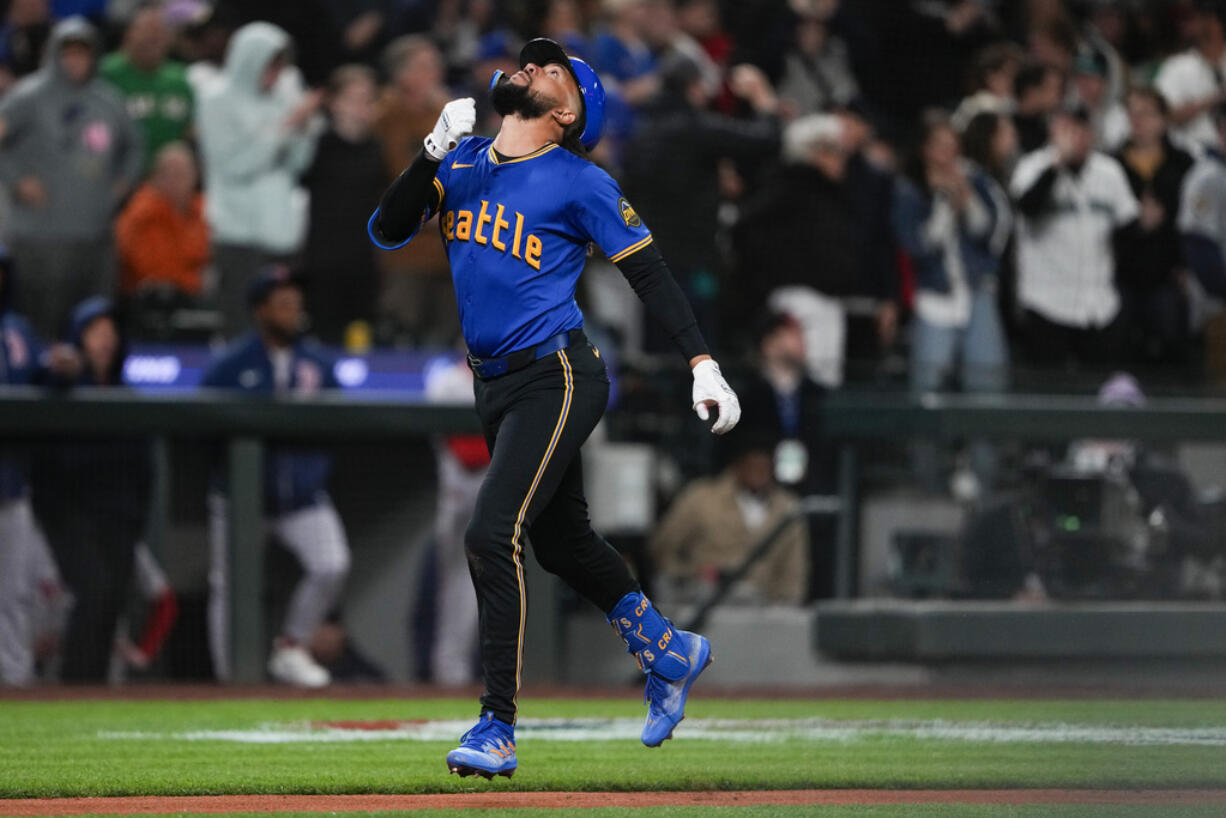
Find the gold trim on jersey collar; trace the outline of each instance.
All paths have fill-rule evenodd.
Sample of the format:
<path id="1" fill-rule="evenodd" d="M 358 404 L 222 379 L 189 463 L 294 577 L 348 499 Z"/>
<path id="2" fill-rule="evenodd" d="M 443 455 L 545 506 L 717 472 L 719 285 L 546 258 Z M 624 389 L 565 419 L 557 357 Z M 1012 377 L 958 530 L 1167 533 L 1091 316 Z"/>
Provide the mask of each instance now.
<path id="1" fill-rule="evenodd" d="M 499 160 L 491 143 L 488 149 L 488 155 L 491 162 L 497 165 L 504 165 L 526 161 L 542 155 L 553 149 L 560 147 L 558 143 L 551 142 L 533 152 L 523 156 L 507 159 L 503 161 Z"/>

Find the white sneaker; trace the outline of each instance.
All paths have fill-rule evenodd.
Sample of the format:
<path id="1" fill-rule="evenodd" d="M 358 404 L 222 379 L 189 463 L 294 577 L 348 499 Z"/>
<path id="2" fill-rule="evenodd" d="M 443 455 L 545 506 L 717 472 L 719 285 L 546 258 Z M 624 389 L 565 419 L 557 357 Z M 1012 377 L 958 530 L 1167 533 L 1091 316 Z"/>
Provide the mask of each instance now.
<path id="1" fill-rule="evenodd" d="M 278 682 L 300 687 L 317 688 L 329 685 L 331 681 L 330 673 L 315 661 L 305 649 L 296 645 L 275 647 L 268 663 L 268 672 Z"/>

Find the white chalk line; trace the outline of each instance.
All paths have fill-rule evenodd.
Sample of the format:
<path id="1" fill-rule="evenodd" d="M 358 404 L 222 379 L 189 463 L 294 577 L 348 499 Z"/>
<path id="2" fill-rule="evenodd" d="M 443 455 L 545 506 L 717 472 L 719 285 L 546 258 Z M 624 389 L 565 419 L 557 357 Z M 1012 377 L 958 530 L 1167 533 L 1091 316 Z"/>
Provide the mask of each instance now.
<path id="1" fill-rule="evenodd" d="M 770 743 L 787 741 L 849 743 L 885 738 L 900 738 L 977 743 L 1088 743 L 1093 744 L 1226 746 L 1226 726 L 1202 727 L 1152 727 L 1068 724 L 1060 722 L 1027 723 L 959 722 L 940 720 L 875 720 L 853 721 L 814 719 L 739 720 L 733 719 L 687 719 L 677 732 L 677 738 L 752 743 Z M 193 730 L 172 732 L 142 731 L 99 731 L 98 738 L 113 740 L 217 741 L 253 744 L 328 743 L 398 741 L 453 742 L 473 724 L 467 719 L 406 723 L 387 729 L 361 729 L 289 723 L 266 724 L 250 729 Z M 637 719 L 521 719 L 516 727 L 517 740 L 533 740 L 579 742 L 638 739 L 643 723 Z"/>

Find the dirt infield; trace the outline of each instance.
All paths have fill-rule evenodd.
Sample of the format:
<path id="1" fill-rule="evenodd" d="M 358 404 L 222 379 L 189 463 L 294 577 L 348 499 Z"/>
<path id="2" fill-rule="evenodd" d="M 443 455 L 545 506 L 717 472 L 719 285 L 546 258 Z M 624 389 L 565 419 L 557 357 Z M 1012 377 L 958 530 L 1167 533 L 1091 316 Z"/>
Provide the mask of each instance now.
<path id="1" fill-rule="evenodd" d="M 524 792 L 415 795 L 266 795 L 85 798 L 0 800 L 0 816 L 49 816 L 53 815 L 272 812 L 318 812 L 405 811 L 431 809 L 650 807 L 679 806 L 838 805 L 960 804 L 1024 805 L 1047 804 L 1168 806 L 1226 804 L 1226 790 L 1136 790 L 1015 789 L 1011 790 L 813 790 L 700 792 Z"/>

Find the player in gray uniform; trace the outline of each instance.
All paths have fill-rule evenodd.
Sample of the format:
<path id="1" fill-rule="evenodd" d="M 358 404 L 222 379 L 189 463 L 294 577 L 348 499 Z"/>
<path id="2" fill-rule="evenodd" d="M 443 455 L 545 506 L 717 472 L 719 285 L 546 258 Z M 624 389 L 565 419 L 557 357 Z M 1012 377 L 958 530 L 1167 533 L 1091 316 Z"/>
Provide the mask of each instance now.
<path id="1" fill-rule="evenodd" d="M 268 662 L 268 673 L 277 681 L 302 687 L 323 687 L 331 682 L 329 672 L 315 661 L 306 647 L 340 594 L 349 569 L 350 553 L 343 525 L 325 490 L 332 463 L 325 453 L 277 445 L 269 449 L 265 467 L 265 524 L 298 560 L 303 571 Z M 202 386 L 266 395 L 308 395 L 339 387 L 331 361 L 299 338 L 305 320 L 300 286 L 285 267 L 271 264 L 260 272 L 247 290 L 255 330 L 237 339 L 215 359 L 203 376 Z M 218 474 L 209 501 L 211 555 L 209 617 L 211 646 L 216 676 L 223 680 L 229 677 L 228 567 L 226 487 Z"/>

